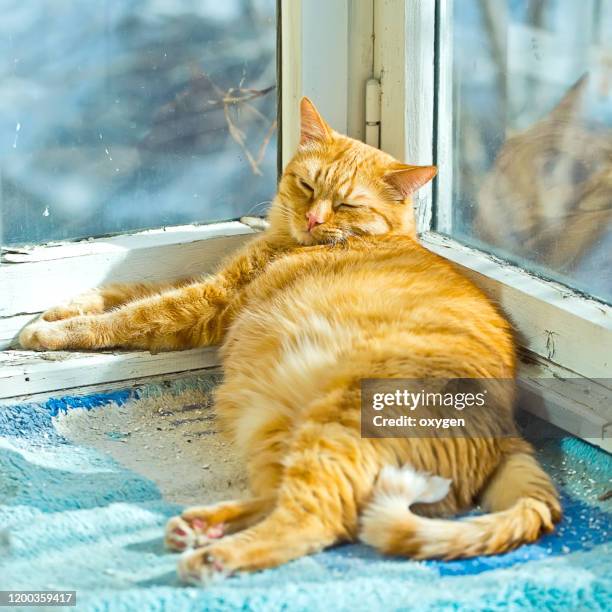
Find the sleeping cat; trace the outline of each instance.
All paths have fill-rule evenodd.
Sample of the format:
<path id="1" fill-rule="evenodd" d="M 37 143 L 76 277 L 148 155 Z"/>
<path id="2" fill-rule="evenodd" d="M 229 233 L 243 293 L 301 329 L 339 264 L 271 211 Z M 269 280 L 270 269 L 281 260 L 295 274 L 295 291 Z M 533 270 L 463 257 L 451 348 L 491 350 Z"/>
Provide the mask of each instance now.
<path id="1" fill-rule="evenodd" d="M 270 227 L 229 260 L 216 274 L 185 284 L 112 286 L 94 291 L 66 305 L 52 309 L 21 332 L 21 345 L 35 350 L 121 347 L 154 350 L 184 349 L 222 342 L 224 381 L 216 392 L 216 411 L 246 460 L 252 498 L 189 509 L 168 523 L 165 543 L 174 550 L 187 550 L 179 562 L 179 574 L 185 582 L 201 583 L 217 575 L 272 567 L 343 541 L 361 540 L 386 553 L 417 558 L 454 558 L 499 553 L 535 539 L 560 519 L 561 509 L 554 486 L 535 460 L 531 446 L 517 435 L 496 437 L 501 428 L 514 432 L 511 396 L 502 395 L 483 421 L 467 423 L 463 437 L 393 438 L 367 439 L 360 436 L 360 380 L 366 378 L 514 378 L 515 352 L 510 325 L 483 294 L 448 262 L 424 249 L 416 241 L 411 194 L 433 178 L 436 168 L 403 165 L 385 153 L 332 131 L 308 99 L 301 100 L 301 139 L 298 151 L 285 170 L 269 215 Z M 437 518 L 469 509 L 478 503 L 490 514 L 458 520 Z"/>

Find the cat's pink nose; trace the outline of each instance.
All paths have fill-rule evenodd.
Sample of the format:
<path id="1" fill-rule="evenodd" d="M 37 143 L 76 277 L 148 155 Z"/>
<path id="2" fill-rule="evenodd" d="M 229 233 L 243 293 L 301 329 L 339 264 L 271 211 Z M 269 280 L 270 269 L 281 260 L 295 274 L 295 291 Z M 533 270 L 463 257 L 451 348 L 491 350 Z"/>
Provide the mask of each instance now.
<path id="1" fill-rule="evenodd" d="M 306 213 L 306 217 L 308 222 L 308 231 L 310 231 L 316 226 L 323 223 L 324 221 L 322 218 L 315 213 L 314 213 L 310 211 Z"/>

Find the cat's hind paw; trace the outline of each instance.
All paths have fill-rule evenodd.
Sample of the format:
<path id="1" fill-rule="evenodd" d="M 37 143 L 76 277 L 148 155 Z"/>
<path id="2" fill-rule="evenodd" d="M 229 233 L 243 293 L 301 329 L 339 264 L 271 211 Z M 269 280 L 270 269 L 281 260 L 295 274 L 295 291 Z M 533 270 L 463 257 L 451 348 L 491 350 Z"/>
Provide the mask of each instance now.
<path id="1" fill-rule="evenodd" d="M 178 578 L 185 584 L 197 586 L 205 586 L 223 579 L 227 577 L 233 573 L 218 556 L 214 555 L 206 548 L 197 550 L 185 552 L 180 559 L 177 568 Z"/>
<path id="2" fill-rule="evenodd" d="M 47 350 L 58 350 L 67 347 L 66 339 L 67 340 L 66 332 L 59 326 L 39 319 L 34 322 L 26 326 L 19 334 L 19 344 L 24 349 L 40 351 Z"/>
<path id="3" fill-rule="evenodd" d="M 220 524 L 209 526 L 204 520 L 197 518 L 188 519 L 182 516 L 177 516 L 170 519 L 166 525 L 165 538 L 165 544 L 168 549 L 176 551 L 183 551 L 188 549 L 197 548 L 204 546 L 213 540 L 224 536 L 224 525 Z"/>
<path id="4" fill-rule="evenodd" d="M 167 548 L 174 551 L 183 551 L 187 549 L 196 547 L 197 539 L 197 534 L 186 521 L 179 516 L 175 516 L 169 520 L 166 527 L 164 542 Z"/>

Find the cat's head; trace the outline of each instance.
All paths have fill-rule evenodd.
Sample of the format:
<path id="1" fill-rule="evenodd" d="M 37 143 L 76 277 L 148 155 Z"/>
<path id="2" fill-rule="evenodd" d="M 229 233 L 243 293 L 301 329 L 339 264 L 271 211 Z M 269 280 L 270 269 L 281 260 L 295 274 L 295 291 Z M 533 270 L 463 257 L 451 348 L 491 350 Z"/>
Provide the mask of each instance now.
<path id="1" fill-rule="evenodd" d="M 279 189 L 268 216 L 272 229 L 303 245 L 334 243 L 342 241 L 352 236 L 391 234 L 415 235 L 415 224 L 411 194 L 431 180 L 437 174 L 434 166 L 411 166 L 399 162 L 389 155 L 375 148 L 335 132 L 321 117 L 310 100 L 303 98 L 301 102 L 301 129 L 300 142 L 296 154 L 287 166 L 279 183 Z"/>

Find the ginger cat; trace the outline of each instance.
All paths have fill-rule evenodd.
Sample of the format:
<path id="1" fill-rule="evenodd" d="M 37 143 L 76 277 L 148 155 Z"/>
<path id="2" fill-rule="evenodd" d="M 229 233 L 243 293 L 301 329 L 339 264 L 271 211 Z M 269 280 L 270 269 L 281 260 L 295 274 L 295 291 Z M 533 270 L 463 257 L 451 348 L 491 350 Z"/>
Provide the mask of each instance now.
<path id="1" fill-rule="evenodd" d="M 361 539 L 385 553 L 419 558 L 454 558 L 499 553 L 535 539 L 560 519 L 561 509 L 553 484 L 534 459 L 531 446 L 518 436 L 495 436 L 502 426 L 513 431 L 512 397 L 501 397 L 484 422 L 466 425 L 465 437 L 365 439 L 360 436 L 360 378 L 514 378 L 515 352 L 510 326 L 486 297 L 448 262 L 417 243 L 410 195 L 434 177 L 436 168 L 403 165 L 385 153 L 332 131 L 308 99 L 301 100 L 301 144 L 285 171 L 269 215 L 270 227 L 211 276 L 187 284 L 116 286 L 96 290 L 65 306 L 52 309 L 21 332 L 22 347 L 41 350 L 120 347 L 159 350 L 183 349 L 221 342 L 225 378 L 216 395 L 216 411 L 246 458 L 252 498 L 189 509 L 168 523 L 165 542 L 174 550 L 191 549 L 180 558 L 179 573 L 185 582 L 201 583 L 217 575 L 272 567 L 340 542 Z M 457 520 L 436 518 L 472 508 L 478 502 L 491 514 Z"/>

